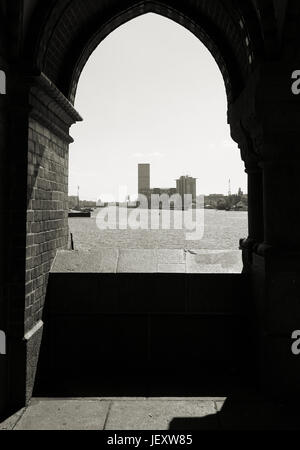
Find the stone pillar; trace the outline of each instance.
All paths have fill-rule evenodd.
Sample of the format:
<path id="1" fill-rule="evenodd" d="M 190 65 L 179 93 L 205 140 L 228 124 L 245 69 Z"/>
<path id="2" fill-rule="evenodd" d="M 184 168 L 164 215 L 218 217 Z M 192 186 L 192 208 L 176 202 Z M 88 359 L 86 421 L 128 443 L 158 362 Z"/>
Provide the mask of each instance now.
<path id="1" fill-rule="evenodd" d="M 11 408 L 17 408 L 23 403 L 19 400 L 25 393 L 25 378 L 21 375 L 24 370 L 24 353 L 21 349 L 23 348 L 25 302 L 25 272 L 26 213 L 27 155 L 28 115 L 29 111 L 28 98 L 28 90 L 18 72 L 10 68 L 7 78 L 7 106 L 5 127 L 6 131 L 6 143 L 2 157 L 4 162 L 2 191 L 3 207 L 1 214 L 3 221 L 3 226 L 2 230 L 4 239 L 3 248 L 4 265 L 3 270 L 4 281 L 3 286 L 3 301 L 5 313 L 5 318 L 7 349 L 5 360 L 7 375 L 4 381 L 6 402 Z"/>
<path id="2" fill-rule="evenodd" d="M 68 155 L 69 145 L 72 140 L 69 134 L 70 126 L 81 118 L 70 103 L 44 75 L 29 77 L 21 74 L 15 74 L 10 98 L 9 127 L 9 137 L 10 143 L 6 173 L 8 192 L 6 218 L 6 243 L 7 253 L 6 270 L 7 296 L 6 300 L 8 321 L 7 336 L 8 353 L 7 360 L 9 374 L 6 389 L 9 406 L 16 409 L 25 405 L 31 398 L 35 379 L 43 328 L 43 312 L 49 272 L 57 250 L 66 248 L 68 236 Z"/>
<path id="3" fill-rule="evenodd" d="M 245 171 L 248 177 L 248 235 L 247 239 L 241 239 L 240 243 L 240 247 L 243 252 L 243 273 L 251 273 L 252 259 L 253 253 L 264 240 L 263 193 L 263 172 L 259 162 L 261 158 L 251 131 L 247 128 L 249 119 L 243 123 L 243 112 L 248 99 L 242 98 L 237 103 L 229 107 L 228 117 L 231 128 L 231 133 L 232 137 L 237 143 L 241 152 L 241 157 L 245 164 Z M 256 133 L 256 127 L 254 129 Z"/>
<path id="4" fill-rule="evenodd" d="M 278 396 L 300 396 L 299 376 L 300 372 L 300 356 L 294 355 L 292 351 L 292 336 L 293 332 L 300 329 L 300 240 L 299 229 L 300 205 L 298 198 L 300 191 L 300 161 L 294 160 L 271 160 L 263 162 L 264 208 L 264 243 L 259 249 L 254 258 L 254 264 L 261 280 L 260 293 L 257 297 L 256 302 L 258 306 L 261 342 L 260 349 L 260 362 L 261 382 L 263 389 L 269 391 Z M 285 137 L 288 143 L 288 132 Z"/>
<path id="5" fill-rule="evenodd" d="M 248 226 L 249 240 L 255 244 L 263 243 L 264 237 L 264 226 L 263 203 L 263 173 L 260 167 L 256 164 L 257 165 L 246 165 L 246 172 L 248 176 Z"/>
<path id="6" fill-rule="evenodd" d="M 252 270 L 253 254 L 260 244 L 264 242 L 264 223 L 263 200 L 263 172 L 257 163 L 253 163 L 245 162 L 248 179 L 248 239 L 240 241 L 240 246 L 243 252 L 243 262 L 244 266 L 243 273 L 251 273 Z"/>
<path id="7" fill-rule="evenodd" d="M 283 250 L 300 251 L 300 242 L 299 223 L 296 217 L 300 217 L 300 202 L 298 202 L 298 196 L 300 192 L 300 160 L 288 160 L 266 161 L 262 164 L 263 172 L 264 194 L 264 211 L 265 231 L 264 240 L 266 244 Z"/>
<path id="8" fill-rule="evenodd" d="M 300 357 L 292 353 L 292 333 L 300 328 L 300 242 L 298 218 L 300 214 L 300 205 L 298 198 L 300 191 L 299 125 L 300 119 L 300 96 L 294 97 L 291 90 L 291 76 L 297 65 L 290 66 L 271 63 L 260 67 L 252 76 L 240 97 L 229 109 L 229 120 L 234 139 L 239 143 L 249 179 L 249 239 L 242 243 L 245 271 L 250 274 L 252 290 L 252 306 L 248 314 L 252 316 L 257 370 L 257 380 L 263 392 L 282 398 L 300 397 Z"/>

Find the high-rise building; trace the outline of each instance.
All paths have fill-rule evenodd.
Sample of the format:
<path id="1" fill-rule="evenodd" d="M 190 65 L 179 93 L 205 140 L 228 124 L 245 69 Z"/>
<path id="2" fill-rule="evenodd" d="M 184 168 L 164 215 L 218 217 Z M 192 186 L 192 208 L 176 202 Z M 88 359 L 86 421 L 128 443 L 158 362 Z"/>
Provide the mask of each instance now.
<path id="1" fill-rule="evenodd" d="M 141 194 L 147 194 L 150 190 L 150 164 L 139 164 L 138 167 L 138 193 Z"/>
<path id="2" fill-rule="evenodd" d="M 182 176 L 180 179 L 176 180 L 176 188 L 151 188 L 150 177 L 150 164 L 138 164 L 138 187 L 139 201 L 143 204 L 145 196 L 148 203 L 148 207 L 152 208 L 153 204 L 152 199 L 156 205 L 157 198 L 153 199 L 152 197 L 163 196 L 167 196 L 171 197 L 177 194 L 181 195 L 181 208 L 183 205 L 184 200 L 185 202 L 185 207 L 189 207 L 192 203 L 196 204 L 197 199 L 196 184 L 196 179 L 189 176 Z M 185 195 L 191 195 L 190 199 L 185 198 Z M 177 208 L 180 201 L 180 197 L 179 200 L 177 198 Z"/>
<path id="3" fill-rule="evenodd" d="M 184 195 L 191 195 L 192 202 L 195 203 L 197 198 L 196 185 L 196 178 L 193 178 L 189 176 L 183 176 L 179 178 L 181 179 L 176 180 L 177 193 L 180 194 L 183 200 L 185 199 Z"/>
<path id="4" fill-rule="evenodd" d="M 138 167 L 138 195 L 139 201 L 143 202 L 143 197 L 147 197 L 148 204 L 150 204 L 151 195 L 150 182 L 150 164 L 139 164 Z"/>

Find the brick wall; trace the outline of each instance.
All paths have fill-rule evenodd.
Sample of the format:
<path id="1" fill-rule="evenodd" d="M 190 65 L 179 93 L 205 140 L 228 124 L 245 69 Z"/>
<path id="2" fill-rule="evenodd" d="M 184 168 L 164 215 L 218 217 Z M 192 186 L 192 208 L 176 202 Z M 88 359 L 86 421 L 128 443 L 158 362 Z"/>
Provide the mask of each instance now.
<path id="1" fill-rule="evenodd" d="M 30 119 L 29 123 L 28 164 L 27 218 L 26 265 L 25 331 L 30 330 L 42 317 L 43 308 L 48 279 L 48 274 L 58 249 L 66 248 L 68 239 L 68 217 L 67 206 L 68 184 L 68 144 L 34 119 Z"/>

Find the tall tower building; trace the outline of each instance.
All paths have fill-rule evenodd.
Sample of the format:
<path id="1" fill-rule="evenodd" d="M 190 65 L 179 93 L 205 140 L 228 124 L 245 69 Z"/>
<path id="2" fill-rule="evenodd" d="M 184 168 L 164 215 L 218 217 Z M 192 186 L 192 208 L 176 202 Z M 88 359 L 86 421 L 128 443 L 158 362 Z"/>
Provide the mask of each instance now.
<path id="1" fill-rule="evenodd" d="M 192 201 L 193 203 L 196 202 L 196 198 L 197 194 L 196 189 L 196 178 L 194 178 L 187 176 L 182 176 L 180 179 L 176 180 L 177 192 L 177 193 L 181 195 L 183 201 L 184 199 L 184 195 L 191 195 Z"/>
<path id="2" fill-rule="evenodd" d="M 139 194 L 148 195 L 150 190 L 150 164 L 139 164 L 138 167 L 138 192 Z"/>

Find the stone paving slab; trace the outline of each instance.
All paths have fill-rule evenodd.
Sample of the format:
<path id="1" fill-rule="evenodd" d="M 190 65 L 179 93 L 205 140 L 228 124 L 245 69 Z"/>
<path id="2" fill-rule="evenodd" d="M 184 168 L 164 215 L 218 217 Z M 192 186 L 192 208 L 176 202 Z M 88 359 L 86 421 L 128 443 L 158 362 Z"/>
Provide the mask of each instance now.
<path id="1" fill-rule="evenodd" d="M 33 400 L 17 424 L 14 430 L 103 430 L 110 403 L 102 401 L 80 400 L 50 400 Z"/>
<path id="2" fill-rule="evenodd" d="M 70 272 L 79 273 L 241 273 L 242 269 L 241 251 L 213 250 L 194 250 L 172 249 L 125 249 L 103 248 L 96 251 L 59 251 L 52 268 L 52 272 L 57 273 L 66 273 Z"/>
<path id="3" fill-rule="evenodd" d="M 118 258 L 119 253 L 117 249 L 99 249 L 99 251 L 60 251 L 58 252 L 52 268 L 52 272 L 57 273 L 73 272 L 76 273 L 115 273 L 117 268 Z"/>
<path id="4" fill-rule="evenodd" d="M 243 267 L 241 255 L 241 251 L 213 250 L 192 250 L 186 252 L 186 269 L 187 273 L 241 273 Z"/>
<path id="5" fill-rule="evenodd" d="M 7 430 L 8 431 L 13 430 L 17 423 L 25 412 L 25 408 L 22 409 L 13 415 L 3 422 L 1 423 L 0 421 L 0 430 L 3 431 Z"/>
<path id="6" fill-rule="evenodd" d="M 184 264 L 158 264 L 158 269 L 156 270 L 160 273 L 186 273 L 186 265 Z"/>
<path id="7" fill-rule="evenodd" d="M 22 409 L 4 422 L 0 424 L 0 430 L 143 430 L 183 430 L 187 431 L 198 430 L 277 430 L 281 429 L 300 430 L 300 414 L 294 403 L 283 404 L 264 399 L 254 394 L 245 393 L 237 396 L 223 397 L 193 397 L 189 398 L 175 397 L 150 398 L 140 397 L 120 397 L 59 399 L 37 398 L 33 399 L 27 408 Z"/>
<path id="8" fill-rule="evenodd" d="M 120 430 L 166 430 L 173 429 L 172 424 L 177 421 L 185 423 L 186 419 L 201 419 L 208 416 L 213 418 L 212 423 L 214 429 L 218 427 L 216 413 L 216 403 L 213 398 L 209 399 L 198 397 L 184 399 L 180 397 L 160 398 L 107 397 L 90 399 L 83 398 L 75 399 L 51 399 L 47 398 L 33 399 L 28 407 L 21 410 L 0 425 L 0 430 Z"/>
<path id="9" fill-rule="evenodd" d="M 117 401 L 112 403 L 109 415 L 106 424 L 105 430 L 169 430 L 174 419 L 183 418 L 198 418 L 216 414 L 215 406 L 213 401 L 161 401 L 157 400 L 142 402 L 138 401 L 134 402 L 123 402 Z M 217 418 L 215 418 L 215 426 L 217 429 Z"/>
<path id="10" fill-rule="evenodd" d="M 182 249 L 156 249 L 157 261 L 158 264 L 185 264 L 186 259 L 185 256 L 185 251 Z"/>
<path id="11" fill-rule="evenodd" d="M 117 273 L 157 273 L 157 255 L 156 250 L 151 250 L 147 249 L 143 250 L 125 250 L 121 249 L 119 252 L 119 257 L 117 269 Z"/>

